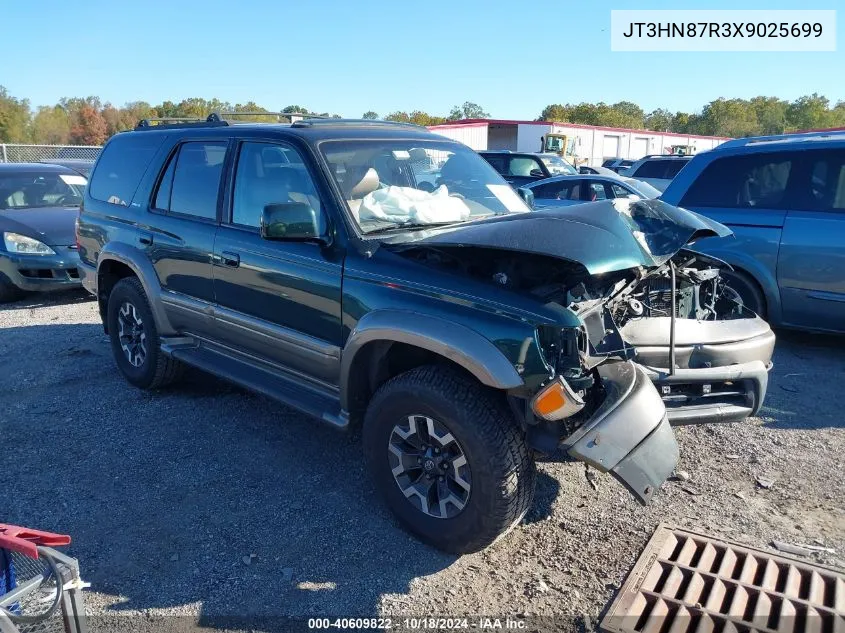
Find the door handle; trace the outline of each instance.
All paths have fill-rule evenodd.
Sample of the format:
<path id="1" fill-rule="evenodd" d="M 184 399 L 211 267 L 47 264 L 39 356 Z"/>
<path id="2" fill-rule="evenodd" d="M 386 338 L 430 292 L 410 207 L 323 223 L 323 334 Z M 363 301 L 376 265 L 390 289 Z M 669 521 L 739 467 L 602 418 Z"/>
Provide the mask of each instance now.
<path id="1" fill-rule="evenodd" d="M 222 262 L 224 266 L 233 267 L 238 267 L 240 262 L 240 257 L 238 253 L 227 251 L 222 251 L 221 256 Z"/>
<path id="2" fill-rule="evenodd" d="M 140 234 L 138 240 L 141 245 L 149 246 L 153 244 L 153 234 L 145 232 Z"/>

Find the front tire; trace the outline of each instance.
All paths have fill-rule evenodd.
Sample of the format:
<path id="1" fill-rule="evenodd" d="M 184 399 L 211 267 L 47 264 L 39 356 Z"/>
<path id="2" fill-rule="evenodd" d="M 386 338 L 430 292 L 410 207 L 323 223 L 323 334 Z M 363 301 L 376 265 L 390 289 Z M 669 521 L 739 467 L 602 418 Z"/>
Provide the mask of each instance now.
<path id="1" fill-rule="evenodd" d="M 488 389 L 448 367 L 422 366 L 395 377 L 381 387 L 370 402 L 364 421 L 363 442 L 367 462 L 379 491 L 401 524 L 425 542 L 439 549 L 456 554 L 471 553 L 487 547 L 517 524 L 532 505 L 535 482 L 535 465 L 522 433 L 504 404 Z"/>
<path id="2" fill-rule="evenodd" d="M 116 364 L 126 380 L 137 387 L 144 389 L 156 389 L 176 381 L 181 377 L 184 367 L 180 362 L 163 354 L 160 348 L 160 342 L 154 318 L 142 285 L 136 277 L 128 277 L 119 281 L 114 287 L 109 295 L 107 309 L 107 321 L 112 349 Z"/>
<path id="3" fill-rule="evenodd" d="M 5 303 L 14 301 L 20 299 L 25 293 L 12 283 L 4 274 L 0 273 L 0 303 Z"/>
<path id="4" fill-rule="evenodd" d="M 722 270 L 720 274 L 724 280 L 727 286 L 734 290 L 741 298 L 744 307 L 752 311 L 763 319 L 767 318 L 767 309 L 766 300 L 762 290 L 758 283 L 750 276 L 743 272 L 735 270 Z"/>

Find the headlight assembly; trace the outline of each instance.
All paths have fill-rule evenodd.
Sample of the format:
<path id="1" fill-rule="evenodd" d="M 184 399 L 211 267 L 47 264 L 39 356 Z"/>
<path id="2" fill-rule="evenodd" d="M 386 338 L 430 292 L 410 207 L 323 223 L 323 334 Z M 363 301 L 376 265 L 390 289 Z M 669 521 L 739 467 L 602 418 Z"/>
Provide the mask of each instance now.
<path id="1" fill-rule="evenodd" d="M 3 238 L 6 250 L 10 253 L 37 255 L 54 255 L 55 251 L 41 241 L 19 234 L 8 232 L 3 232 Z"/>

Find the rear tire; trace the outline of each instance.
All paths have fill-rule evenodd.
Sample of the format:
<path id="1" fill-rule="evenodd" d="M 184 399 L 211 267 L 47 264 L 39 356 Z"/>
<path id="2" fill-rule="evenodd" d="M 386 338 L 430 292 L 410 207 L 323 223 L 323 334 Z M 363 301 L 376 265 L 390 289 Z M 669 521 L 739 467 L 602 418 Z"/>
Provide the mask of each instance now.
<path id="1" fill-rule="evenodd" d="M 5 303 L 15 301 L 21 298 L 24 294 L 24 292 L 12 283 L 4 274 L 0 273 L 0 303 Z"/>
<path id="2" fill-rule="evenodd" d="M 126 277 L 116 284 L 108 297 L 107 320 L 112 349 L 116 364 L 126 380 L 137 387 L 144 389 L 156 389 L 178 381 L 184 370 L 184 364 L 163 354 L 160 348 L 160 342 L 154 318 L 140 280 L 136 277 Z"/>
<path id="3" fill-rule="evenodd" d="M 736 270 L 731 271 L 726 269 L 720 273 L 727 286 L 733 289 L 739 294 L 744 306 L 764 319 L 767 317 L 767 306 L 765 297 L 759 284 L 749 274 Z"/>
<path id="4" fill-rule="evenodd" d="M 379 491 L 401 524 L 425 542 L 439 549 L 456 554 L 471 553 L 487 547 L 515 526 L 532 505 L 535 483 L 535 465 L 522 433 L 504 404 L 491 391 L 451 368 L 430 365 L 413 369 L 390 380 L 379 389 L 368 406 L 363 426 L 363 444 L 368 465 Z M 419 444 L 437 453 L 430 471 L 427 456 L 416 457 Z M 407 449 L 406 462 L 397 457 L 397 441 Z M 428 472 L 439 474 L 431 482 Z M 421 429 L 437 429 L 433 434 Z M 447 452 L 451 462 L 445 465 Z"/>

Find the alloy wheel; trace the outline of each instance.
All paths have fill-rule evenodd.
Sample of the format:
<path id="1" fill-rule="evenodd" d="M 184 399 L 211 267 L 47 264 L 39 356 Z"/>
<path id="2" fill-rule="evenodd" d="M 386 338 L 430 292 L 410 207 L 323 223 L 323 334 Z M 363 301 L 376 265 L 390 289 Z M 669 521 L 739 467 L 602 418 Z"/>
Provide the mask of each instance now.
<path id="1" fill-rule="evenodd" d="M 140 367 L 144 364 L 147 355 L 146 334 L 142 318 L 132 303 L 125 301 L 121 305 L 118 315 L 118 335 L 121 348 L 129 363 L 134 367 Z"/>
<path id="2" fill-rule="evenodd" d="M 441 423 L 425 415 L 410 415 L 405 421 L 394 426 L 388 442 L 388 458 L 395 481 L 409 502 L 422 512 L 434 518 L 452 518 L 462 511 L 468 501 L 471 490 L 471 473 L 462 448 L 450 431 Z"/>

